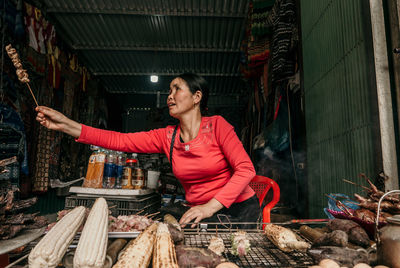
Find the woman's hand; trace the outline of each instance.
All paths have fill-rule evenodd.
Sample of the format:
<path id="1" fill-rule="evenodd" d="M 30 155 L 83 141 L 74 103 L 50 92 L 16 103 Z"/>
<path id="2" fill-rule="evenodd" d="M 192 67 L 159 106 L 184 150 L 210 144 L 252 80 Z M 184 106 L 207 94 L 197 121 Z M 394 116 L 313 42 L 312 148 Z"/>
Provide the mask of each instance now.
<path id="1" fill-rule="evenodd" d="M 193 225 L 192 223 L 191 228 L 194 228 L 198 222 L 199 223 L 202 219 L 208 218 L 214 215 L 214 213 L 218 211 L 223 208 L 223 206 L 220 202 L 213 198 L 208 203 L 201 205 L 195 206 L 189 209 L 181 218 L 179 222 L 180 223 L 182 227 L 184 227 L 193 220 L 194 220 Z"/>
<path id="2" fill-rule="evenodd" d="M 77 138 L 80 136 L 81 130 L 81 126 L 79 123 L 68 118 L 66 116 L 59 112 L 50 108 L 43 106 L 39 106 L 34 109 L 38 112 L 36 119 L 40 124 L 49 129 L 63 132 Z"/>

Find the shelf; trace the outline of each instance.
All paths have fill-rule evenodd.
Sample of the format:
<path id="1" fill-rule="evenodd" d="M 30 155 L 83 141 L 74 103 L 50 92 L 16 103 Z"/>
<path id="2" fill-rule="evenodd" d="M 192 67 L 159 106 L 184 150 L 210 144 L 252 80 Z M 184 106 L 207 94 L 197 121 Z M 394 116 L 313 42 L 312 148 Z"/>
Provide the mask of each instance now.
<path id="1" fill-rule="evenodd" d="M 148 195 L 154 192 L 154 189 L 110 189 L 94 188 L 80 187 L 74 186 L 70 188 L 69 192 L 77 194 L 77 196 L 87 196 L 91 197 L 104 196 L 111 196 L 121 198 L 131 198 L 134 196 Z"/>

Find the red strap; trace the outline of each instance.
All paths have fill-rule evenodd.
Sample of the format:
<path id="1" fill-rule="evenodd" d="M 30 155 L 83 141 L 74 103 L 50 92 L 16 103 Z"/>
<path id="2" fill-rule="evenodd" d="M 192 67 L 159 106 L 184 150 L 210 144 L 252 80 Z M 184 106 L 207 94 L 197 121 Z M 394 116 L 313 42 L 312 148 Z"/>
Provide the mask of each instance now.
<path id="1" fill-rule="evenodd" d="M 279 96 L 281 97 L 279 97 L 276 109 L 275 108 L 274 120 L 277 118 L 280 105 L 280 103 L 282 99 L 282 95 Z"/>

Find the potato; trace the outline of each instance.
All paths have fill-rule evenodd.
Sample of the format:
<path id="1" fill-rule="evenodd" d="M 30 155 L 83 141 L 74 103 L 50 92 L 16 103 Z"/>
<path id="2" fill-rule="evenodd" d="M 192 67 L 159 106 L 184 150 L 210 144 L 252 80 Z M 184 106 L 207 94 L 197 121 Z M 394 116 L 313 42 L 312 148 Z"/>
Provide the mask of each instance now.
<path id="1" fill-rule="evenodd" d="M 314 266 L 310 266 L 307 268 L 323 268 L 321 266 L 317 265 L 312 265 Z"/>
<path id="2" fill-rule="evenodd" d="M 390 268 L 388 266 L 380 265 L 376 266 L 373 268 Z"/>
<path id="3" fill-rule="evenodd" d="M 370 268 L 372 267 L 367 264 L 363 263 L 359 263 L 352 268 Z"/>
<path id="4" fill-rule="evenodd" d="M 319 266 L 321 266 L 323 268 L 340 268 L 340 266 L 334 261 L 330 259 L 324 259 L 320 261 Z"/>

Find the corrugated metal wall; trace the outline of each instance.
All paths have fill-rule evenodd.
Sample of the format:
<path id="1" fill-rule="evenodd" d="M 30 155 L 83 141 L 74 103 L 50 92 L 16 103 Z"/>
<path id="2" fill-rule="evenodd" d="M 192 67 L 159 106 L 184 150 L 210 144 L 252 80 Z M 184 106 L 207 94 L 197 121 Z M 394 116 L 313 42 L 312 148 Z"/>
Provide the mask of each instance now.
<path id="1" fill-rule="evenodd" d="M 326 193 L 343 193 L 351 195 L 355 192 L 362 193 L 361 188 L 347 184 L 341 179 L 349 179 L 359 183 L 366 183 L 356 176 L 362 172 L 373 178 L 380 169 L 381 157 L 379 142 L 379 132 L 376 91 L 374 84 L 373 58 L 369 6 L 369 1 L 361 0 L 343 0 L 339 1 L 331 0 L 309 0 L 300 2 L 301 8 L 301 16 L 306 120 L 309 205 L 309 217 L 318 217 L 323 216 L 323 209 L 327 204 Z"/>

